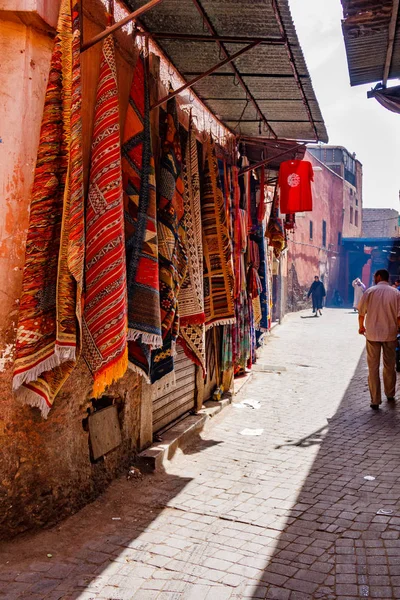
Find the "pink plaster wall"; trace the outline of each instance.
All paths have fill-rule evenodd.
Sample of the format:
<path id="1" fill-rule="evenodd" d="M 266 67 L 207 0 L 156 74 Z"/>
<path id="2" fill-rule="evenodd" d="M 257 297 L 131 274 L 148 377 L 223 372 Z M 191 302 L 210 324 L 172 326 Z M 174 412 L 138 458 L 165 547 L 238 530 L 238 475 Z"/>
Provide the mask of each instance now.
<path id="1" fill-rule="evenodd" d="M 329 300 L 338 284 L 340 258 L 339 257 L 338 234 L 343 229 L 343 180 L 314 157 L 307 151 L 304 159 L 310 161 L 318 170 L 314 172 L 314 181 L 312 185 L 313 197 L 313 211 L 296 217 L 296 230 L 289 234 L 288 253 L 288 304 L 290 309 L 295 310 L 304 306 L 302 299 L 304 294 L 309 288 L 315 275 L 323 276 Z M 322 223 L 324 219 L 327 225 L 326 248 L 322 244 Z M 313 239 L 310 239 L 310 221 L 313 221 Z"/>
<path id="2" fill-rule="evenodd" d="M 0 37 L 0 276 L 0 537 L 7 537 L 31 528 L 47 525 L 75 511 L 103 491 L 109 481 L 130 464 L 139 442 L 141 417 L 140 406 L 140 378 L 131 371 L 116 385 L 108 391 L 117 400 L 122 431 L 122 445 L 107 456 L 107 461 L 94 464 L 90 463 L 88 434 L 83 428 L 82 421 L 87 415 L 86 410 L 90 405 L 92 382 L 85 363 L 81 361 L 59 395 L 47 420 L 43 420 L 37 410 L 17 403 L 11 391 L 12 367 L 25 249 L 25 242 L 29 219 L 30 198 L 53 40 L 45 31 L 26 24 L 29 18 L 21 22 L 20 16 L 2 11 Z M 84 57 L 83 87 L 91 84 L 95 89 L 100 47 Z M 122 90 L 127 97 L 125 71 L 133 71 L 119 55 L 118 62 L 121 68 Z M 85 118 L 85 165 L 87 170 L 91 121 Z M 91 115 L 93 108 L 93 94 L 88 95 L 88 103 L 85 107 L 85 114 Z M 57 0 L 48 0 L 49 21 Z M 0 0 L 0 11 L 6 6 L 4 0 Z M 44 11 L 46 2 L 39 3 Z"/>

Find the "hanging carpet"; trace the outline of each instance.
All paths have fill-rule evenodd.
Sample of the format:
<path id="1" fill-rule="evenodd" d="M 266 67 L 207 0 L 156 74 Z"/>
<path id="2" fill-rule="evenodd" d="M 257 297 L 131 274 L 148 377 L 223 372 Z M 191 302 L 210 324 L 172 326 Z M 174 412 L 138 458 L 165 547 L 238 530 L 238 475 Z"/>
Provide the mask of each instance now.
<path id="1" fill-rule="evenodd" d="M 128 361 L 127 348 L 127 297 L 123 203 L 117 75 L 116 68 L 113 37 L 109 36 L 104 40 L 96 100 L 92 146 L 89 190 L 86 214 L 86 235 L 85 306 L 83 324 L 84 357 L 94 377 L 93 395 L 97 397 L 102 394 L 106 387 L 123 376 L 127 368 Z"/>
<path id="2" fill-rule="evenodd" d="M 198 365 L 202 367 L 204 375 L 206 370 L 205 349 L 205 323 L 203 288 L 203 255 L 201 217 L 200 184 L 196 135 L 191 121 L 190 122 L 185 154 L 182 166 L 182 171 L 184 187 L 184 214 L 183 225 L 186 232 L 188 263 L 187 273 L 178 296 L 180 320 L 180 328 L 178 342 L 183 348 L 188 358 Z"/>
<path id="3" fill-rule="evenodd" d="M 46 92 L 32 194 L 17 336 L 13 388 L 23 402 L 39 408 L 46 418 L 59 390 L 73 369 L 80 350 L 81 297 L 83 280 L 84 238 L 83 183 L 81 145 L 82 139 L 81 116 L 80 41 L 80 29 L 78 4 L 69 0 L 62 0 Z"/>
<path id="4" fill-rule="evenodd" d="M 168 102 L 165 129 L 165 133 L 162 137 L 162 145 L 158 191 L 157 223 L 160 290 L 160 301 L 163 343 L 162 347 L 152 352 L 151 371 L 150 380 L 154 383 L 169 374 L 173 374 L 174 366 L 173 357 L 179 329 L 178 296 L 187 271 L 186 233 L 184 227 L 184 203 L 183 196 L 184 190 L 182 176 L 182 161 L 176 100 L 172 99 Z"/>
<path id="5" fill-rule="evenodd" d="M 282 220 L 279 215 L 279 202 L 277 193 L 275 189 L 275 194 L 267 227 L 265 234 L 271 247 L 273 247 L 275 256 L 278 258 L 287 245 L 286 237 Z"/>
<path id="6" fill-rule="evenodd" d="M 157 239 L 155 171 L 151 140 L 150 115 L 150 106 L 146 60 L 139 54 L 133 76 L 123 138 L 122 155 L 122 167 L 125 219 L 125 233 L 128 299 L 128 336 L 129 366 L 142 375 L 149 378 L 149 347 L 161 347 L 162 341 L 159 288 L 158 253 Z"/>
<path id="7" fill-rule="evenodd" d="M 215 326 L 233 323 L 235 318 L 233 299 L 234 280 L 230 237 L 226 218 L 226 214 L 218 169 L 218 164 L 213 141 L 208 137 L 206 144 L 206 157 L 204 171 L 204 178 L 201 206 L 203 234 L 204 269 L 204 301 L 206 320 L 206 329 Z"/>

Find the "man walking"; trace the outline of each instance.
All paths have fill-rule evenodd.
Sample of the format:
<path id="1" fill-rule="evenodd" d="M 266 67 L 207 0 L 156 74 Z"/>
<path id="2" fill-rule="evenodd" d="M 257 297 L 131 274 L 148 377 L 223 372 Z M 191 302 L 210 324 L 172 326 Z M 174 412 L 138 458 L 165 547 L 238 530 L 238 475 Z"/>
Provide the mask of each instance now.
<path id="1" fill-rule="evenodd" d="M 395 401 L 396 373 L 396 344 L 398 329 L 400 325 L 400 292 L 389 285 L 389 272 L 383 269 L 376 272 L 374 278 L 375 285 L 365 291 L 358 306 L 359 318 L 359 334 L 366 336 L 366 344 L 369 375 L 368 380 L 371 399 L 371 409 L 378 410 L 381 403 L 380 364 L 381 350 L 383 354 L 383 373 L 384 391 L 388 401 Z M 367 321 L 364 326 L 365 316 Z"/>
<path id="2" fill-rule="evenodd" d="M 352 283 L 354 290 L 353 310 L 356 312 L 362 296 L 364 292 L 366 289 L 366 287 L 362 281 L 358 278 L 356 278 Z"/>
<path id="3" fill-rule="evenodd" d="M 321 280 L 320 281 L 318 276 L 314 276 L 314 281 L 309 290 L 307 297 L 308 298 L 312 295 L 312 310 L 314 314 L 315 312 L 315 317 L 318 317 L 318 311 L 321 316 L 322 314 L 322 309 L 323 299 L 326 295 L 325 288 Z"/>

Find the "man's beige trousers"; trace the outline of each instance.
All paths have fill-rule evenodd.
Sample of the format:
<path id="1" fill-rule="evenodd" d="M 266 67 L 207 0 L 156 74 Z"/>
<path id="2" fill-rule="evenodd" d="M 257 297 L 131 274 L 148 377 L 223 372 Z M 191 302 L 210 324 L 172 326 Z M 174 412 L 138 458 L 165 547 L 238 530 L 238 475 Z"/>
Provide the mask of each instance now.
<path id="1" fill-rule="evenodd" d="M 381 398 L 380 367 L 381 349 L 383 354 L 383 376 L 384 390 L 386 397 L 391 398 L 395 396 L 396 378 L 396 341 L 384 342 L 375 342 L 366 340 L 367 360 L 369 372 L 369 376 L 368 381 L 372 404 L 381 404 Z"/>

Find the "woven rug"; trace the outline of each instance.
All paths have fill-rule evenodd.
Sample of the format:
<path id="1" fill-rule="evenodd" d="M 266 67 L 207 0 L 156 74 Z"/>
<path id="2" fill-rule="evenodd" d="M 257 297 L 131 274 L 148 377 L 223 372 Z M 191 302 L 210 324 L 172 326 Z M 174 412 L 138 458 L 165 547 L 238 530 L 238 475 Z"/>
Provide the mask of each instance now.
<path id="1" fill-rule="evenodd" d="M 283 222 L 279 215 L 279 204 L 277 194 L 275 191 L 275 196 L 273 202 L 271 212 L 268 223 L 266 231 L 266 236 L 268 240 L 270 246 L 273 247 L 275 256 L 278 258 L 287 245 L 286 237 L 283 225 Z"/>
<path id="2" fill-rule="evenodd" d="M 178 296 L 187 271 L 186 232 L 184 228 L 184 189 L 182 177 L 182 161 L 176 101 L 174 98 L 168 102 L 164 136 L 162 136 L 162 146 L 158 192 L 157 228 L 158 238 L 158 252 L 160 287 L 160 301 L 163 343 L 162 348 L 152 351 L 151 382 L 153 383 L 173 372 L 174 366 L 173 361 L 174 347 L 179 331 Z"/>
<path id="3" fill-rule="evenodd" d="M 206 371 L 205 350 L 205 320 L 203 290 L 203 257 L 200 190 L 199 168 L 196 135 L 191 121 L 190 122 L 185 154 L 182 166 L 182 171 L 184 187 L 184 226 L 187 236 L 188 269 L 178 297 L 180 320 L 180 326 L 178 342 L 183 348 L 189 359 L 196 364 L 202 367 L 204 375 Z"/>
<path id="4" fill-rule="evenodd" d="M 95 109 L 88 202 L 86 212 L 86 240 L 85 305 L 83 325 L 84 357 L 94 378 L 93 395 L 97 397 L 111 384 L 123 376 L 127 368 L 128 361 L 127 346 L 127 299 L 123 202 L 120 139 L 118 91 L 113 37 L 109 36 L 105 40 L 103 46 Z"/>
<path id="5" fill-rule="evenodd" d="M 233 323 L 235 319 L 233 299 L 234 280 L 231 249 L 231 243 L 227 223 L 223 196 L 218 171 L 218 164 L 215 151 L 215 146 L 209 136 L 206 143 L 206 157 L 204 171 L 204 180 L 201 207 L 203 234 L 204 268 L 204 301 L 206 320 L 206 329 L 218 325 L 223 325 Z"/>
<path id="6" fill-rule="evenodd" d="M 125 222 L 128 304 L 128 335 L 129 367 L 148 378 L 150 365 L 148 356 L 148 347 L 161 347 L 162 339 L 159 290 L 158 248 L 156 222 L 156 199 L 154 158 L 152 153 L 150 119 L 150 105 L 146 62 L 142 55 L 139 55 L 133 75 L 123 139 L 122 158 Z"/>
<path id="7" fill-rule="evenodd" d="M 74 1 L 72 11 L 70 0 L 62 0 L 45 98 L 32 195 L 17 335 L 13 387 L 21 401 L 40 408 L 43 416 L 47 417 L 55 397 L 73 368 L 80 346 L 81 293 L 83 278 L 84 237 L 82 159 L 81 150 L 81 119 L 80 114 L 81 98 L 80 75 L 80 28 L 78 7 Z"/>

